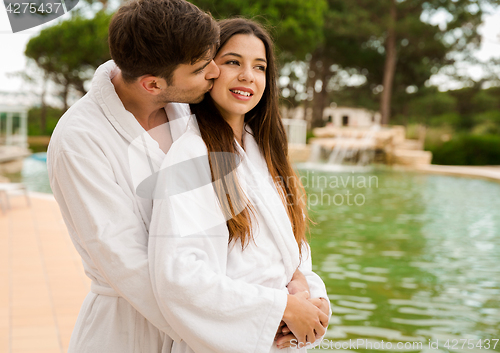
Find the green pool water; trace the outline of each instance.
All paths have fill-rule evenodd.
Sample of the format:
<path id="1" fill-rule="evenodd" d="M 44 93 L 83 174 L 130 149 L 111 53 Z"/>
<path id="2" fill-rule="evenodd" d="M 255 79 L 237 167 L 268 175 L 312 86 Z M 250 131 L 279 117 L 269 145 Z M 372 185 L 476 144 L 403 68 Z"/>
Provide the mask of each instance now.
<path id="1" fill-rule="evenodd" d="M 309 216 L 317 224 L 311 227 L 311 242 L 314 268 L 326 283 L 333 311 L 333 316 L 325 341 L 321 344 L 325 351 L 368 351 L 485 352 L 500 351 L 500 241 L 500 183 L 466 178 L 384 171 L 358 173 L 320 172 L 301 170 L 300 174 L 305 185 L 310 203 Z"/>

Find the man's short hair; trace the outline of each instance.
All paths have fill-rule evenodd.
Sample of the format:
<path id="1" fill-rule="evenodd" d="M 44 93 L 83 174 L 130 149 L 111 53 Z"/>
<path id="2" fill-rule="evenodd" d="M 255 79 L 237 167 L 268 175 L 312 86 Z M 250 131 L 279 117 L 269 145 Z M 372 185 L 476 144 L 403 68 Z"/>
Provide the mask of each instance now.
<path id="1" fill-rule="evenodd" d="M 192 64 L 201 59 L 210 58 L 215 51 L 219 38 L 219 28 L 216 22 L 210 14 L 204 12 L 194 5 L 184 0 L 132 0 L 120 7 L 112 19 L 109 28 L 109 46 L 111 56 L 122 72 L 122 76 L 126 82 L 132 82 L 142 75 L 151 75 L 161 77 L 171 84 L 173 72 L 179 64 Z"/>

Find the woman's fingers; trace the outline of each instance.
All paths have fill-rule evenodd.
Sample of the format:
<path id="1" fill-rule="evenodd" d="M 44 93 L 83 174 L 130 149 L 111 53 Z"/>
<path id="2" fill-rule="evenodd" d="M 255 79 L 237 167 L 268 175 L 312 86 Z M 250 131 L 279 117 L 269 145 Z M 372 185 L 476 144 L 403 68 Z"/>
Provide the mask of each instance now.
<path id="1" fill-rule="evenodd" d="M 317 307 L 324 313 L 327 315 L 329 314 L 330 305 L 328 301 L 324 298 L 312 298 L 314 299 L 309 299 L 310 302 Z"/>
<path id="2" fill-rule="evenodd" d="M 287 325 L 288 329 L 294 334 L 297 339 L 298 347 L 305 347 L 309 343 L 315 342 L 317 333 L 321 337 L 325 332 L 325 327 L 328 323 L 328 316 L 324 313 L 307 299 L 308 293 L 303 292 L 296 295 L 288 295 L 287 307 L 286 307 L 283 319 Z"/>
<path id="3" fill-rule="evenodd" d="M 321 311 L 319 311 L 319 319 L 324 328 L 326 328 L 327 327 L 329 323 L 329 319 L 328 315 Z"/>
<path id="4" fill-rule="evenodd" d="M 326 327 L 320 322 L 315 328 L 314 331 L 315 335 L 314 333 L 315 340 L 320 338 L 324 335 L 326 331 Z"/>

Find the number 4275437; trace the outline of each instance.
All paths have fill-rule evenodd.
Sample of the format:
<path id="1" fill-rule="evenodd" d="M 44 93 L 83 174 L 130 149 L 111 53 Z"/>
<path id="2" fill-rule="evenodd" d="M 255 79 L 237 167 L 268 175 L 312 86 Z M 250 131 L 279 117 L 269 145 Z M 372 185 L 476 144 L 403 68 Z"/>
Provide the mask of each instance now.
<path id="1" fill-rule="evenodd" d="M 498 343 L 499 343 L 499 339 L 486 339 L 482 340 L 464 339 L 453 339 L 451 340 L 446 340 L 444 347 L 450 349 L 495 349 Z"/>
<path id="2" fill-rule="evenodd" d="M 63 8 L 61 7 L 62 3 L 53 3 L 49 2 L 45 3 L 9 3 L 6 8 L 7 13 L 22 14 L 28 13 L 35 14 L 35 13 L 39 14 L 43 14 L 58 13 L 60 9 L 63 12 Z"/>

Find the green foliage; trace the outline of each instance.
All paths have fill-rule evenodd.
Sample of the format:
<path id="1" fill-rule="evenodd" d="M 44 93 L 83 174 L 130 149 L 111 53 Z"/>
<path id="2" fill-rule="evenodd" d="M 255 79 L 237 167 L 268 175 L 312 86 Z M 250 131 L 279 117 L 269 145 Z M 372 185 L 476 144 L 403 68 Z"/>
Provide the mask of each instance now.
<path id="1" fill-rule="evenodd" d="M 467 132 L 473 131 L 477 134 L 481 134 L 494 133 L 500 125 L 500 89 L 496 87 L 485 89 L 478 87 L 469 87 L 457 90 L 443 92 L 439 92 L 436 87 L 431 87 L 420 90 L 417 94 L 407 95 L 402 105 L 396 105 L 397 109 L 397 114 L 392 121 L 403 124 L 419 123 L 434 127 L 445 126 L 449 126 L 456 130 Z"/>
<path id="2" fill-rule="evenodd" d="M 473 128 L 472 133 L 476 135 L 492 135 L 490 134 L 496 135 L 500 135 L 500 124 L 492 122 L 493 121 L 487 121 L 485 122 L 477 125 Z"/>
<path id="3" fill-rule="evenodd" d="M 46 109 L 46 131 L 42 131 L 41 124 L 41 107 L 35 107 L 31 108 L 28 112 L 28 136 L 38 136 L 51 135 L 59 119 L 63 115 L 63 110 L 54 107 L 48 106 Z"/>
<path id="4" fill-rule="evenodd" d="M 458 134 L 449 141 L 442 144 L 431 149 L 434 164 L 453 165 L 500 165 L 500 135 L 484 135 Z"/>
<path id="5" fill-rule="evenodd" d="M 44 71 L 46 77 L 63 87 L 63 98 L 65 105 L 69 87 L 71 86 L 82 93 L 86 93 L 84 82 L 92 77 L 94 70 L 104 62 L 110 59 L 107 41 L 107 32 L 111 15 L 104 12 L 98 12 L 93 19 L 76 16 L 50 27 L 44 29 L 35 37 L 31 38 L 26 47 L 25 55 L 34 60 L 39 67 Z"/>
<path id="6" fill-rule="evenodd" d="M 462 121 L 460 115 L 457 113 L 452 111 L 450 112 L 445 113 L 435 116 L 431 116 L 428 120 L 428 124 L 432 126 L 451 126 L 455 128 L 459 127 Z"/>
<path id="7" fill-rule="evenodd" d="M 472 96 L 470 100 L 471 106 L 476 112 L 484 112 L 493 110 L 500 109 L 500 100 L 499 96 L 493 93 L 492 90 L 480 90 Z"/>
<path id="8" fill-rule="evenodd" d="M 451 95 L 447 92 L 439 92 L 436 90 L 432 90 L 432 91 L 422 95 L 411 101 L 410 105 L 410 111 L 412 115 L 428 117 L 442 115 L 456 110 L 457 102 L 456 98 Z"/>
<path id="9" fill-rule="evenodd" d="M 405 102 L 414 99 L 405 90 L 410 86 L 419 91 L 426 89 L 425 85 L 429 78 L 441 68 L 454 63 L 451 52 L 460 52 L 460 56 L 468 60 L 471 50 L 477 49 L 480 43 L 480 36 L 476 29 L 482 22 L 483 8 L 500 5 L 500 0 L 487 0 L 479 2 L 475 0 L 403 0 L 399 1 L 355 0 L 328 0 L 329 8 L 325 14 L 324 45 L 316 49 L 321 56 L 320 63 L 337 64 L 331 75 L 315 76 L 308 86 L 313 87 L 317 79 L 338 80 L 338 75 L 353 70 L 366 78 L 365 85 L 372 101 L 377 104 L 381 97 L 379 86 L 383 83 L 384 77 L 391 81 L 389 73 L 394 68 L 392 103 L 391 110 L 394 115 L 406 116 L 413 111 Z M 389 34 L 393 29 L 395 33 L 395 44 L 397 60 L 394 67 L 391 61 L 385 62 L 388 46 Z M 435 13 L 446 13 L 448 22 L 445 28 L 430 24 L 427 20 Z M 455 115 L 449 117 L 464 129 L 469 125 L 467 117 L 460 113 L 460 119 Z M 356 90 L 338 84 L 329 95 L 330 99 L 336 101 L 340 90 Z M 423 116 L 413 116 L 401 120 L 429 120 L 429 115 Z M 390 15 L 391 3 L 395 5 L 395 22 Z M 432 115 L 441 115 L 447 112 L 441 111 Z M 311 62 L 312 72 L 316 63 Z M 434 120 L 437 124 L 443 117 Z"/>
<path id="10" fill-rule="evenodd" d="M 475 114 L 473 119 L 476 124 L 482 124 L 480 123 L 490 122 L 500 124 L 500 110 L 489 110 L 491 111 L 486 111 L 481 113 Z"/>
<path id="11" fill-rule="evenodd" d="M 191 2 L 203 9 L 212 13 L 213 17 L 221 19 L 237 16 L 241 16 L 254 19 L 271 28 L 275 38 L 277 47 L 291 57 L 303 58 L 307 53 L 312 51 L 317 45 L 323 41 L 323 36 L 322 31 L 324 23 L 324 13 L 327 7 L 326 0 L 278 0 L 256 1 L 249 2 L 238 0 L 219 0 L 216 2 L 212 0 L 192 0 Z"/>
<path id="12" fill-rule="evenodd" d="M 311 138 L 315 138 L 316 137 L 313 131 L 312 130 L 308 130 L 310 131 L 307 131 L 306 136 L 306 143 L 309 143 L 309 141 Z"/>

